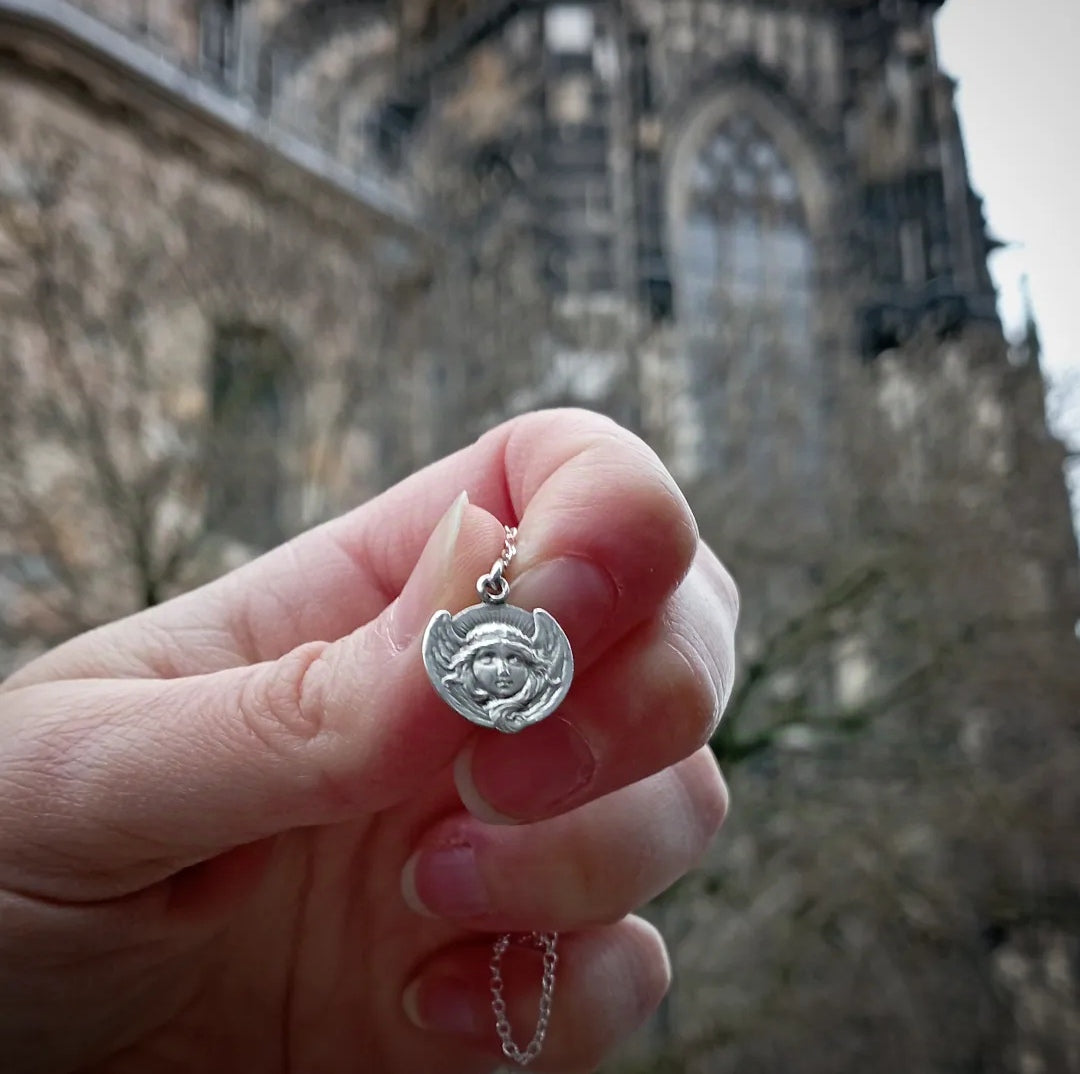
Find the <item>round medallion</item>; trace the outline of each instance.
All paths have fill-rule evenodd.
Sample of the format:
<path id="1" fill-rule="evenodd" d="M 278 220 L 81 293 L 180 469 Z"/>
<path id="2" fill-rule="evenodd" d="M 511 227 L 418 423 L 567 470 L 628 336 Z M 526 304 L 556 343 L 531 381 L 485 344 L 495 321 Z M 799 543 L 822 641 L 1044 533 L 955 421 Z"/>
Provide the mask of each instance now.
<path id="1" fill-rule="evenodd" d="M 428 625 L 423 641 L 423 664 L 436 691 L 454 710 L 475 724 L 514 734 L 545 719 L 557 709 L 569 689 L 573 674 L 573 656 L 567 636 L 552 616 L 541 608 L 531 612 L 511 605 L 487 603 L 471 607 L 453 616 L 445 610 L 436 613 Z"/>

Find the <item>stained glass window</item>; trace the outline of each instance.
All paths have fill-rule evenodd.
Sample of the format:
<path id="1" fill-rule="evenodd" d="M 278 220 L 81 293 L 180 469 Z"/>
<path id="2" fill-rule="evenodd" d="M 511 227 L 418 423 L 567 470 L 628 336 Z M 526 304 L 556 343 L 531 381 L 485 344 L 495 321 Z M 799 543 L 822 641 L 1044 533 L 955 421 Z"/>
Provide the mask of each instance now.
<path id="1" fill-rule="evenodd" d="M 746 467 L 750 482 L 774 486 L 778 480 L 805 481 L 820 465 L 822 447 L 821 380 L 815 358 L 813 319 L 814 251 L 797 178 L 775 142 L 754 118 L 736 114 L 715 127 L 688 169 L 680 219 L 674 222 L 678 316 L 688 345 L 690 384 L 701 426 L 697 442 L 697 470 Z"/>

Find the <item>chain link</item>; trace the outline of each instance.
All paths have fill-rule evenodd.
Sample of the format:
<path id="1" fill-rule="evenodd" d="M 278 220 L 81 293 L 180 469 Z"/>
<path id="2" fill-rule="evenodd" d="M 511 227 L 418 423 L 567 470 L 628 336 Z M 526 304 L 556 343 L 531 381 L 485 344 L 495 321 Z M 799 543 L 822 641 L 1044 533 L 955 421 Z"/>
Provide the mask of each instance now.
<path id="1" fill-rule="evenodd" d="M 505 602 L 509 594 L 510 586 L 504 575 L 517 553 L 516 540 L 518 531 L 516 527 L 504 526 L 504 548 L 489 573 L 480 577 L 477 582 L 476 590 L 486 604 L 500 604 Z"/>
<path id="2" fill-rule="evenodd" d="M 504 569 L 508 569 L 517 554 L 517 549 L 516 542 L 518 531 L 516 527 L 504 526 L 505 535 L 504 540 L 504 549 L 499 559 L 503 565 Z"/>
<path id="3" fill-rule="evenodd" d="M 513 1033 L 503 993 L 504 985 L 501 967 L 502 959 L 514 938 L 509 934 L 502 935 L 495 943 L 490 964 L 491 978 L 492 1009 L 496 1020 L 496 1029 L 505 1056 L 521 1067 L 526 1067 L 540 1055 L 546 1036 L 551 1015 L 558 957 L 556 950 L 559 933 L 534 933 L 526 939 L 533 946 L 543 951 L 543 969 L 538 1019 L 532 1041 L 523 1049 L 519 1048 L 513 1040 Z"/>
<path id="4" fill-rule="evenodd" d="M 557 947 L 558 933 L 533 933 L 525 940 L 543 952 L 543 967 L 537 1023 L 532 1039 L 523 1050 L 515 1043 L 504 994 L 504 980 L 502 974 L 502 959 L 514 938 L 509 934 L 502 935 L 494 944 L 490 966 L 490 987 L 497 1032 L 505 1057 L 521 1067 L 526 1067 L 539 1056 L 546 1038 L 551 1015 L 558 960 Z M 509 584 L 504 575 L 517 554 L 517 528 L 505 525 L 504 548 L 499 559 L 494 563 L 491 572 L 477 580 L 477 591 L 486 603 L 498 604 L 505 602 L 509 593 Z"/>

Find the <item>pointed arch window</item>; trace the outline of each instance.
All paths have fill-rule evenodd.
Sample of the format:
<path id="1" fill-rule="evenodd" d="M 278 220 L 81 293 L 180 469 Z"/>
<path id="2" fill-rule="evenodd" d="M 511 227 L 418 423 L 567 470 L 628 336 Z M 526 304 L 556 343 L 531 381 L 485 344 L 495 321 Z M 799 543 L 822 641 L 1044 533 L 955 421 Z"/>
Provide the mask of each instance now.
<path id="1" fill-rule="evenodd" d="M 677 312 L 687 344 L 691 393 L 698 419 L 691 469 L 725 468 L 729 473 L 744 471 L 749 484 L 773 489 L 778 481 L 804 482 L 820 464 L 822 450 L 821 387 L 813 330 L 814 250 L 797 176 L 774 139 L 754 117 L 737 112 L 712 127 L 689 162 L 678 219 L 673 222 Z"/>
<path id="2" fill-rule="evenodd" d="M 227 87 L 234 86 L 238 70 L 240 44 L 241 0 L 203 0 L 199 13 L 199 60 L 201 68 L 216 81 Z"/>

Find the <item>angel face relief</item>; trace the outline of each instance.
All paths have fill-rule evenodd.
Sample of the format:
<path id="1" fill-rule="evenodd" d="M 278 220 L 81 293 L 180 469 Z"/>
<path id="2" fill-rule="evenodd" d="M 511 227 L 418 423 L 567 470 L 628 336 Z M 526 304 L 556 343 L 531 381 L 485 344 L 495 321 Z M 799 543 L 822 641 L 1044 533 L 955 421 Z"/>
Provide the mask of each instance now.
<path id="1" fill-rule="evenodd" d="M 535 666 L 532 651 L 525 645 L 521 644 L 515 639 L 504 640 L 497 634 L 490 640 L 479 636 L 473 639 L 461 653 L 473 652 L 471 659 L 471 674 L 476 684 L 474 691 L 478 695 L 484 691 L 493 698 L 510 699 L 521 692 Z"/>
<path id="2" fill-rule="evenodd" d="M 429 624 L 423 642 L 423 662 L 435 689 L 457 712 L 474 723 L 512 734 L 543 720 L 554 711 L 566 696 L 573 674 L 573 657 L 567 637 L 554 619 L 542 608 L 532 612 L 503 603 L 484 603 L 452 616 L 446 611 L 437 612 Z"/>

